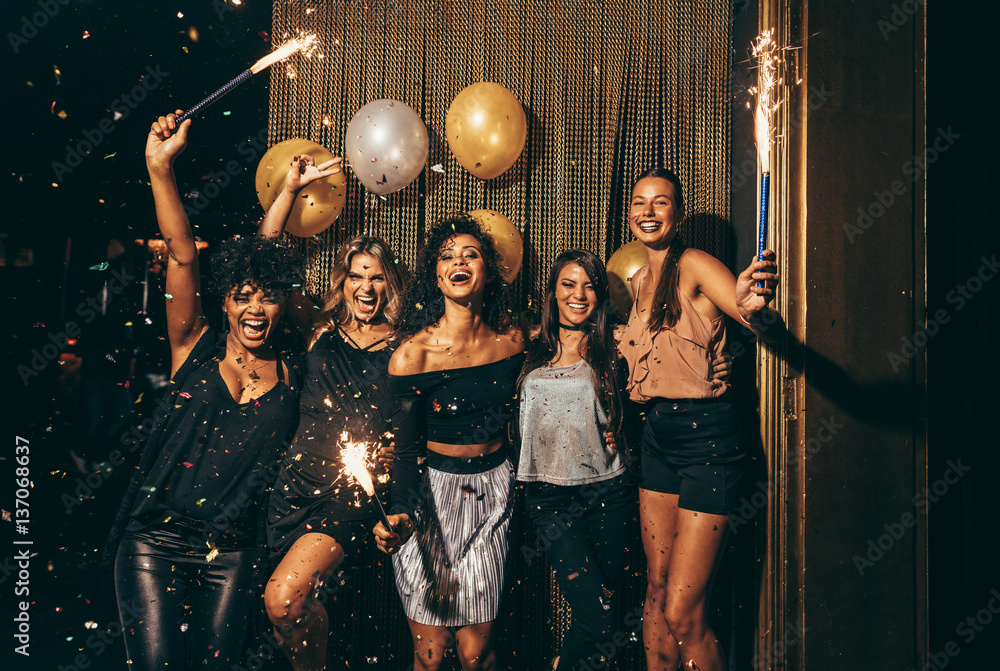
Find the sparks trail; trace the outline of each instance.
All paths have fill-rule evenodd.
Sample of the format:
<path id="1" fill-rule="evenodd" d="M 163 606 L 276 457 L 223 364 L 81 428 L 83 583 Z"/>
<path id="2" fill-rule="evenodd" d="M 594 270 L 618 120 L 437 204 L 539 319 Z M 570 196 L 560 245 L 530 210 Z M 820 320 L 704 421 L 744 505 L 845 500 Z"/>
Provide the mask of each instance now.
<path id="1" fill-rule="evenodd" d="M 781 50 L 773 39 L 773 28 L 761 33 L 752 44 L 751 55 L 757 64 L 757 84 L 749 89 L 756 99 L 754 118 L 755 138 L 761 169 L 761 192 L 757 258 L 762 260 L 766 244 L 768 217 L 770 170 L 770 147 L 773 137 L 773 114 L 782 103 L 776 92 L 777 85 L 783 83 L 778 76 L 778 69 L 781 62 L 779 55 Z M 764 287 L 763 280 L 757 280 L 757 287 Z"/>

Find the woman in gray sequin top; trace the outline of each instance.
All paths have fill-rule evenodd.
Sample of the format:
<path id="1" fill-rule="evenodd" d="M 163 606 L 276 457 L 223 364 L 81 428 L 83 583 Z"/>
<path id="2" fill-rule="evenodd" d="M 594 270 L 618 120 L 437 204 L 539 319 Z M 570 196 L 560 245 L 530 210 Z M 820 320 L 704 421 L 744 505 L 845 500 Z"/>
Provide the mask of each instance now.
<path id="1" fill-rule="evenodd" d="M 546 552 L 561 590 L 572 609 L 572 620 L 552 669 L 582 669 L 584 660 L 599 655 L 600 644 L 610 641 L 616 621 L 610 597 L 627 563 L 636 500 L 634 488 L 624 481 L 624 464 L 616 446 L 622 446 L 620 432 L 622 409 L 619 393 L 618 364 L 612 328 L 606 271 L 598 258 L 589 251 L 575 250 L 562 253 L 551 268 L 543 306 L 541 332 L 533 341 L 517 384 L 520 391 L 520 412 L 516 427 L 520 434 L 520 458 L 517 479 L 526 482 L 526 507 L 537 532 L 537 546 Z"/>

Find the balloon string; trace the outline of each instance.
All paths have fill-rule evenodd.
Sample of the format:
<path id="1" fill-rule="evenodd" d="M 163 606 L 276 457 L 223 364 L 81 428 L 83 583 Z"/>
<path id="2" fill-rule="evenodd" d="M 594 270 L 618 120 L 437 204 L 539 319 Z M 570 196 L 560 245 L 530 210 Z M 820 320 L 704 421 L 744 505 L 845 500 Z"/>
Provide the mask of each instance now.
<path id="1" fill-rule="evenodd" d="M 178 124 L 198 113 L 203 109 L 216 101 L 234 88 L 245 82 L 254 74 L 252 69 L 248 69 L 188 110 L 177 119 Z"/>

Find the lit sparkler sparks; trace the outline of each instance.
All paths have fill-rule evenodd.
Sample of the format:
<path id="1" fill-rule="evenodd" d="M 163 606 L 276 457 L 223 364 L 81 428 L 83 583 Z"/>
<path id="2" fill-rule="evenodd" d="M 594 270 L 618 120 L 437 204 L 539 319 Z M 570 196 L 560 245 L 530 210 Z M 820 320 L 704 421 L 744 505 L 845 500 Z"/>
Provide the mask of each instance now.
<path id="1" fill-rule="evenodd" d="M 377 494 L 368 468 L 369 463 L 374 460 L 369 456 L 368 444 L 361 442 L 350 442 L 348 433 L 344 432 L 341 436 L 341 455 L 344 466 L 344 471 L 356 481 L 370 498 L 372 505 L 386 529 L 391 530 L 392 526 L 389 522 L 383 506 Z"/>
<path id="2" fill-rule="evenodd" d="M 198 113 L 203 109 L 216 101 L 230 91 L 246 81 L 254 75 L 266 69 L 273 64 L 287 58 L 295 53 L 300 52 L 308 56 L 315 50 L 316 40 L 316 35 L 310 33 L 294 38 L 266 56 L 260 59 L 251 67 L 188 110 L 177 119 L 178 124 Z"/>
<path id="3" fill-rule="evenodd" d="M 779 49 L 772 36 L 773 30 L 766 30 L 757 37 L 752 46 L 752 56 L 757 64 L 757 85 L 749 90 L 757 98 L 754 117 L 755 137 L 761 169 L 761 190 L 760 213 L 758 236 L 758 260 L 762 259 L 766 244 L 768 217 L 770 164 L 770 148 L 773 135 L 773 113 L 779 107 L 781 102 L 776 93 L 778 79 Z M 758 279 L 757 286 L 762 287 L 765 283 Z"/>

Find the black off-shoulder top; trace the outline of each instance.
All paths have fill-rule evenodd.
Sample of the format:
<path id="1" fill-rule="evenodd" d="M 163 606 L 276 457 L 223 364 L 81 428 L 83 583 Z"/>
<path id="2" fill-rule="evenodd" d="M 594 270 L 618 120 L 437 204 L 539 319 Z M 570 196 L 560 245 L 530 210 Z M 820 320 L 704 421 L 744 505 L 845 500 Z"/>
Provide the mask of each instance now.
<path id="1" fill-rule="evenodd" d="M 472 445 L 488 443 L 504 435 L 516 401 L 516 380 L 524 360 L 524 353 L 519 354 L 488 364 L 399 376 L 389 375 L 388 384 L 395 401 L 392 422 L 395 445 L 395 456 L 392 473 L 392 509 L 394 513 L 414 514 L 422 502 L 420 463 L 422 457 L 426 456 L 428 441 L 452 445 Z"/>

